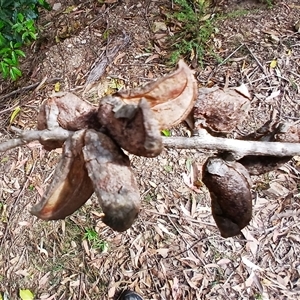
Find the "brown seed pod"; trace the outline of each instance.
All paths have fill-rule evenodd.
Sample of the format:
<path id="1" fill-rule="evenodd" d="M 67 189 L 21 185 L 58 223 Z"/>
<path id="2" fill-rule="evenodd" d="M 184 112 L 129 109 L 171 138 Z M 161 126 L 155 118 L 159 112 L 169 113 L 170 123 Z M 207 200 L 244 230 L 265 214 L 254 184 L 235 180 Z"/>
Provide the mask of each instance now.
<path id="1" fill-rule="evenodd" d="M 63 147 L 63 152 L 62 157 L 54 172 L 53 179 L 51 183 L 48 187 L 40 202 L 36 205 L 32 207 L 31 212 L 34 215 L 45 220 L 53 220 L 62 219 L 72 214 L 84 204 L 90 197 L 94 191 L 94 190 L 91 180 L 88 175 L 82 151 L 83 143 L 84 129 L 73 134 L 73 136 L 67 139 Z"/>
<path id="2" fill-rule="evenodd" d="M 149 104 L 143 97 L 138 104 L 125 104 L 119 97 L 113 96 L 108 96 L 100 100 L 99 104 L 98 119 L 107 131 L 109 135 L 118 145 L 132 154 L 148 157 L 155 157 L 161 153 L 163 146 L 158 122 L 155 118 L 154 114 L 150 108 Z"/>
<path id="3" fill-rule="evenodd" d="M 131 168 L 129 159 L 117 145 L 107 136 L 102 133 L 97 132 L 93 130 L 87 130 L 85 137 L 85 145 L 83 148 L 84 157 L 89 175 L 93 182 L 94 188 L 104 214 L 102 221 L 114 230 L 121 232 L 127 230 L 132 224 L 138 215 L 140 208 L 140 196 L 138 186 L 134 175 Z"/>
<path id="4" fill-rule="evenodd" d="M 58 94 L 48 99 L 41 105 L 37 120 L 37 126 L 38 130 L 50 129 L 50 130 L 56 127 L 61 127 L 66 130 L 75 131 L 88 128 L 100 128 L 101 126 L 97 118 L 97 108 L 91 104 L 83 100 L 71 93 L 58 93 Z M 51 150 L 57 148 L 62 148 L 63 142 L 55 140 L 45 140 L 41 141 L 46 150 Z"/>
<path id="5" fill-rule="evenodd" d="M 235 129 L 245 120 L 248 115 L 248 112 L 250 108 L 250 102 L 247 90 L 241 92 L 241 87 L 232 89 L 226 89 L 224 90 L 218 87 L 208 88 L 200 88 L 198 91 L 198 96 L 193 111 L 193 115 L 195 122 L 195 130 L 203 128 L 207 130 L 210 134 L 215 136 L 227 134 Z"/>
<path id="6" fill-rule="evenodd" d="M 178 124 L 186 119 L 194 106 L 197 95 L 197 83 L 192 70 L 188 66 L 182 59 L 178 63 L 178 68 L 173 72 L 161 78 L 142 87 L 130 90 L 123 90 L 116 93 L 116 96 L 120 97 L 126 104 L 138 103 L 142 97 L 146 99 L 150 106 L 159 125 L 160 129 L 167 129 Z"/>
<path id="7" fill-rule="evenodd" d="M 299 143 L 300 139 L 300 126 L 296 125 L 292 125 L 287 123 L 283 123 L 276 121 L 275 116 L 273 116 L 274 112 L 272 112 L 271 119 L 254 132 L 246 136 L 241 137 L 241 139 L 246 140 L 255 140 L 269 142 L 282 142 Z M 238 162 L 242 164 L 248 171 L 252 175 L 259 175 L 277 169 L 287 162 L 292 159 L 292 156 L 279 157 L 275 156 L 261 156 L 247 155 L 240 159 Z"/>
<path id="8" fill-rule="evenodd" d="M 235 162 L 227 162 L 219 158 L 208 158 L 203 167 L 203 176 L 202 180 L 209 190 L 211 198 L 212 213 L 215 221 L 221 233 L 222 237 L 231 237 L 239 234 L 241 229 L 248 225 L 252 216 L 252 198 L 250 189 L 252 184 L 248 171 L 239 163 Z"/>

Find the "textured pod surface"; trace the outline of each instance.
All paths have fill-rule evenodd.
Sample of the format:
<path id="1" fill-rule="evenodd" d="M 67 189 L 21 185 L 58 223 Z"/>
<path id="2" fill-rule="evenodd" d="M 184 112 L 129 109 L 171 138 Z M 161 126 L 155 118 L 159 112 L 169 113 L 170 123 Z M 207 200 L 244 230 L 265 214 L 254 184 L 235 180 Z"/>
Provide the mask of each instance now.
<path id="1" fill-rule="evenodd" d="M 92 194 L 94 190 L 91 180 L 88 175 L 82 151 L 83 144 L 84 130 L 75 133 L 64 143 L 62 157 L 55 170 L 52 181 L 48 187 L 40 202 L 36 205 L 32 207 L 31 212 L 34 215 L 45 220 L 51 220 L 62 219 L 72 214 L 88 200 Z"/>
<path id="2" fill-rule="evenodd" d="M 212 202 L 212 213 L 215 221 L 223 237 L 230 237 L 239 234 L 241 229 L 248 225 L 252 216 L 252 198 L 250 189 L 252 184 L 247 170 L 240 164 L 236 162 L 226 162 L 219 158 L 208 158 L 203 167 L 203 176 L 202 180 L 209 190 Z"/>
<path id="3" fill-rule="evenodd" d="M 97 118 L 97 108 L 87 102 L 84 101 L 75 95 L 71 93 L 58 93 L 58 95 L 47 100 L 41 105 L 37 119 L 37 130 L 51 129 L 50 130 L 56 127 L 61 127 L 66 130 L 75 131 L 88 128 L 100 128 L 101 126 Z M 63 144 L 62 142 L 55 140 L 43 140 L 41 142 L 46 150 L 52 150 L 56 148 L 61 148 Z"/>
<path id="4" fill-rule="evenodd" d="M 154 157 L 160 154 L 163 148 L 162 139 L 159 128 L 158 121 L 156 120 L 148 102 L 144 98 L 140 100 L 138 104 L 125 104 L 120 98 L 113 96 L 107 96 L 100 101 L 98 115 L 98 119 L 107 131 L 111 138 L 121 147 L 131 153 L 136 155 L 148 157 Z"/>
<path id="5" fill-rule="evenodd" d="M 217 87 L 211 88 L 200 88 L 198 91 L 198 97 L 195 104 L 193 112 L 195 123 L 195 129 L 205 128 L 213 135 L 220 133 L 228 133 L 235 129 L 244 121 L 248 114 L 250 107 L 250 103 L 249 98 L 243 95 L 235 89 L 231 89 L 223 90 Z"/>
<path id="6" fill-rule="evenodd" d="M 85 145 L 83 149 L 84 158 L 89 175 L 93 182 L 94 188 L 104 214 L 102 221 L 116 231 L 125 231 L 132 225 L 138 214 L 140 209 L 140 196 L 137 183 L 134 175 L 131 169 L 129 159 L 115 143 L 107 136 L 93 130 L 87 130 L 85 137 Z"/>

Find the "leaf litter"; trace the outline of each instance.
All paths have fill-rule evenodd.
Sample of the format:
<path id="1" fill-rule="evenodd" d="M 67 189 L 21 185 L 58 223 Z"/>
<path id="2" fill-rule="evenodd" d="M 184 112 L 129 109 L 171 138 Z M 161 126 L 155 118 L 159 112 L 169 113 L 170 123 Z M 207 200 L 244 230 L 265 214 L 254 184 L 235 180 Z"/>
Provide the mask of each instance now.
<path id="1" fill-rule="evenodd" d="M 296 157 L 276 171 L 260 176 L 254 176 L 253 200 L 254 206 L 253 218 L 249 226 L 243 230 L 243 236 L 227 239 L 221 238 L 210 212 L 210 200 L 208 192 L 203 185 L 194 190 L 195 176 L 185 164 L 190 160 L 201 166 L 208 154 L 200 151 L 167 149 L 156 159 L 132 158 L 132 166 L 139 179 L 140 192 L 143 196 L 143 207 L 140 217 L 132 227 L 123 234 L 115 232 L 103 225 L 97 213 L 101 210 L 95 198 L 91 198 L 85 206 L 64 221 L 48 222 L 40 221 L 28 214 L 28 210 L 33 204 L 38 202 L 61 154 L 54 151 L 49 153 L 39 148 L 26 147 L 5 152 L 7 160 L 1 157 L 0 248 L 0 267 L 1 271 L 0 290 L 4 299 L 15 299 L 20 290 L 29 290 L 39 299 L 112 299 L 124 288 L 131 288 L 142 294 L 145 299 L 259 299 L 297 298 L 300 294 L 299 283 L 300 278 L 299 209 L 299 165 Z M 271 10 L 260 9 L 245 16 L 221 21 L 216 38 L 222 41 L 222 58 L 229 57 L 241 40 L 249 46 L 235 52 L 230 63 L 220 65 L 217 70 L 207 68 L 199 70 L 198 79 L 200 83 L 237 86 L 240 79 L 245 80 L 252 95 L 250 117 L 240 130 L 249 133 L 267 121 L 271 107 L 278 109 L 282 119 L 299 120 L 299 49 L 297 37 L 290 29 L 299 14 L 299 8 L 291 5 L 288 13 L 284 4 L 279 3 Z M 108 75 L 122 77 L 126 86 L 136 86 L 169 72 L 165 65 L 155 62 L 162 53 L 160 49 L 153 50 L 153 58 L 139 56 L 143 51 L 142 45 L 147 46 L 145 32 L 149 30 L 142 3 L 138 17 L 125 19 L 132 28 L 134 41 L 114 65 L 110 65 L 107 71 Z M 74 89 L 81 84 L 78 74 L 85 74 L 91 65 L 82 63 L 91 53 L 79 54 L 84 36 L 89 43 L 92 39 L 83 31 L 80 37 L 72 37 L 51 48 L 43 61 L 42 76 L 63 76 L 61 89 Z M 24 128 L 34 128 L 37 108 L 55 86 L 47 85 L 44 89 L 38 90 L 33 98 L 31 93 L 19 95 L 25 105 L 12 122 Z M 109 250 L 105 252 L 95 248 L 84 238 L 85 228 L 94 228 L 100 239 L 108 242 Z M 116 22 L 112 15 L 124 15 L 124 5 L 111 7 L 110 14 L 111 22 Z M 187 131 L 183 124 L 170 130 L 171 135 L 185 135 Z M 279 18 L 281 22 L 279 29 L 271 34 L 266 31 L 279 26 L 273 23 Z M 146 9 L 156 14 L 158 9 L 155 2 Z M 81 62 L 75 61 L 66 67 L 62 62 L 68 62 L 75 55 Z M 96 37 L 91 45 L 96 53 L 99 46 Z M 9 120 L 10 115 L 1 115 L 1 123 Z M 96 29 L 100 32 L 106 27 L 99 22 Z M 159 20 L 153 20 L 158 27 L 165 28 Z M 249 0 L 239 5 L 248 9 Z M 76 48 L 76 53 L 60 50 Z M 7 133 L 1 132 L 0 140 L 5 139 Z M 257 17 L 261 23 L 261 27 L 257 27 Z M 12 113 L 17 106 L 12 102 Z M 164 44 L 161 39 L 156 47 Z M 132 13 L 126 10 L 127 17 Z"/>

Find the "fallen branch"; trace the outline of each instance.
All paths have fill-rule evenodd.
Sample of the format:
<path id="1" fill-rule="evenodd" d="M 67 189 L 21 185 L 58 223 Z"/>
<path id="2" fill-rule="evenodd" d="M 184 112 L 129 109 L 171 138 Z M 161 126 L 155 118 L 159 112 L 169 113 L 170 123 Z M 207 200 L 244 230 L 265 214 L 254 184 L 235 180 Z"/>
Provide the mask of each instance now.
<path id="1" fill-rule="evenodd" d="M 291 156 L 295 156 L 300 154 L 300 143 L 294 143 L 270 142 L 252 141 L 240 140 L 224 138 L 214 137 L 206 133 L 202 133 L 198 136 L 190 137 L 191 138 L 181 137 L 163 137 L 163 145 L 166 147 L 173 147 L 179 149 L 201 149 L 231 152 L 235 159 L 239 159 L 247 155 L 266 156 L 275 156 L 280 157 Z"/>
<path id="2" fill-rule="evenodd" d="M 1 143 L 0 144 L 0 152 L 4 152 L 13 148 L 24 145 L 36 140 L 40 142 L 43 141 L 52 140 L 64 142 L 66 139 L 74 133 L 73 131 L 69 131 L 64 129 L 60 127 L 50 130 L 47 129 L 43 130 L 38 130 L 22 131 L 14 127 L 10 128 L 17 133 L 18 137 L 18 138 L 11 139 L 5 142 Z"/>
<path id="3" fill-rule="evenodd" d="M 214 137 L 202 130 L 200 135 L 188 138 L 189 137 L 163 137 L 163 145 L 168 148 L 171 147 L 179 149 L 200 149 L 231 152 L 235 159 L 239 159 L 247 155 L 284 157 L 289 156 L 295 156 L 300 154 L 300 143 L 294 143 L 270 142 L 251 141 Z M 24 145 L 30 142 L 37 140 L 39 141 L 54 140 L 63 142 L 75 132 L 58 127 L 52 130 L 42 130 L 22 131 L 16 128 L 12 127 L 13 131 L 17 132 L 18 138 L 12 139 L 2 143 L 0 143 L 0 152 L 4 152 L 13 148 Z"/>

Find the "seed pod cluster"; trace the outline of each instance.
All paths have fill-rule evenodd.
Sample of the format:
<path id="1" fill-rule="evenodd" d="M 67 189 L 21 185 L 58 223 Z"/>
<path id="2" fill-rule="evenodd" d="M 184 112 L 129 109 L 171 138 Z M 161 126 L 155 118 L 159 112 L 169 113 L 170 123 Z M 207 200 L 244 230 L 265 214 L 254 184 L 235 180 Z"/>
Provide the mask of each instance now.
<path id="1" fill-rule="evenodd" d="M 51 138 L 39 140 L 47 150 L 63 147 L 62 158 L 56 169 L 52 180 L 40 202 L 32 208 L 31 212 L 38 217 L 47 220 L 63 219 L 74 212 L 87 201 L 91 194 L 95 191 L 103 212 L 102 221 L 116 231 L 124 231 L 132 225 L 137 216 L 140 209 L 140 196 L 136 179 L 131 168 L 129 158 L 124 154 L 123 149 L 132 154 L 148 157 L 154 157 L 160 154 L 163 148 L 160 130 L 172 127 L 185 119 L 192 109 L 196 98 L 197 86 L 193 73 L 187 65 L 181 60 L 178 64 L 178 68 L 174 72 L 154 82 L 143 87 L 128 91 L 122 91 L 100 99 L 98 108 L 70 93 L 60 93 L 44 102 L 38 116 L 38 130 L 59 129 L 64 131 L 68 130 L 68 138 L 65 142 Z"/>
<path id="2" fill-rule="evenodd" d="M 116 231 L 125 231 L 132 225 L 138 214 L 140 209 L 140 196 L 138 186 L 135 177 L 131 168 L 129 159 L 123 152 L 109 137 L 102 133 L 90 129 L 76 131 L 71 137 L 67 139 L 64 145 L 62 158 L 57 167 L 52 181 L 46 191 L 40 202 L 31 209 L 32 214 L 44 220 L 53 220 L 62 219 L 72 214 L 84 204 L 90 197 L 95 190 L 96 194 L 103 212 L 102 221 Z"/>
<path id="3" fill-rule="evenodd" d="M 252 184 L 248 171 L 239 162 L 227 162 L 220 158 L 214 158 L 214 157 L 207 160 L 203 167 L 203 176 L 202 180 L 210 192 L 211 200 L 212 214 L 222 236 L 226 238 L 234 236 L 239 234 L 241 229 L 248 225 L 252 216 L 252 198 L 250 189 Z"/>

